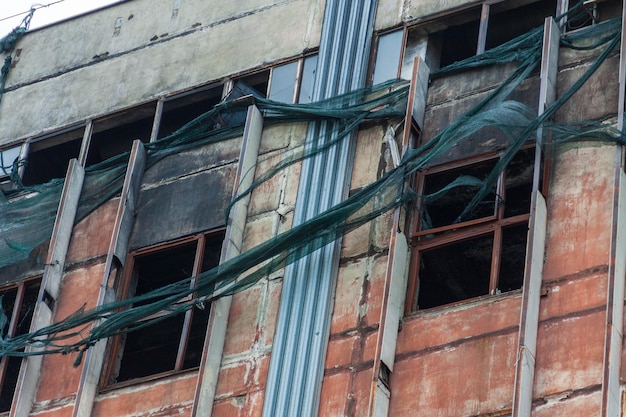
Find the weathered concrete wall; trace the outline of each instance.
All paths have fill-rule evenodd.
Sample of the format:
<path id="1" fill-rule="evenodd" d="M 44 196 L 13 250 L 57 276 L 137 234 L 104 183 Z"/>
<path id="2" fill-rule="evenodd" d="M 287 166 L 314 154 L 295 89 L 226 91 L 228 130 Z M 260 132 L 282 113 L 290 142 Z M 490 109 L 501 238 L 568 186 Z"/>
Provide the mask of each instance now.
<path id="1" fill-rule="evenodd" d="M 173 16 L 172 2 L 168 0 L 136 0 L 29 33 L 17 44 L 21 51 L 19 61 L 10 74 L 0 110 L 0 145 L 132 105 L 172 92 L 178 91 L 300 54 L 304 51 L 318 46 L 324 2 L 312 0 L 248 0 L 245 4 L 196 0 L 182 1 L 177 15 Z M 119 34 L 114 31 L 117 18 L 123 19 Z"/>
<path id="2" fill-rule="evenodd" d="M 246 416 L 261 415 L 270 357 L 277 318 L 284 271 L 280 270 L 259 282 L 251 288 L 235 295 L 230 311 L 226 338 L 213 411 L 213 415 Z M 243 251 L 254 247 L 289 229 L 291 225 L 301 164 L 297 163 L 287 168 L 256 188 L 252 194 L 250 202 L 243 246 Z M 259 160 L 254 176 L 257 178 L 284 158 L 302 151 L 301 146 L 306 135 L 307 124 L 293 124 L 265 128 L 262 135 Z"/>

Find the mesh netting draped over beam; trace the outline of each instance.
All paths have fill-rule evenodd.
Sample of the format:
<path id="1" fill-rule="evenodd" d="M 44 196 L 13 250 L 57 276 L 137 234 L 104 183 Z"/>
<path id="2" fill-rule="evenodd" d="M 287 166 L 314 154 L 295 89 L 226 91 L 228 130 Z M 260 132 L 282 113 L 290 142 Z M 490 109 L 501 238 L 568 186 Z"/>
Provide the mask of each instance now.
<path id="1" fill-rule="evenodd" d="M 468 212 L 483 198 L 512 157 L 523 144 L 534 139 L 537 128 L 543 124 L 543 131 L 552 135 L 553 143 L 583 139 L 626 144 L 625 136 L 609 126 L 595 122 L 581 122 L 574 124 L 558 124 L 546 122 L 580 87 L 597 69 L 618 44 L 620 35 L 619 21 L 596 25 L 562 39 L 563 47 L 588 47 L 584 37 L 604 36 L 593 48 L 604 48 L 582 77 L 539 117 L 528 107 L 509 98 L 514 89 L 537 68 L 541 59 L 542 30 L 538 29 L 479 56 L 454 64 L 437 72 L 433 76 L 444 76 L 448 72 L 507 62 L 517 62 L 517 69 L 484 99 L 423 146 L 408 151 L 399 166 L 324 213 L 196 277 L 192 288 L 190 278 L 140 296 L 104 305 L 90 311 L 77 313 L 60 322 L 32 333 L 0 341 L 0 354 L 14 356 L 28 355 L 23 351 L 27 346 L 43 347 L 34 354 L 83 351 L 100 339 L 135 330 L 183 312 L 198 304 L 245 289 L 284 266 L 392 209 L 412 201 L 415 197 L 405 184 L 411 176 L 479 130 L 487 126 L 499 129 L 509 141 L 505 154 L 486 180 L 475 186 L 476 196 L 464 211 Z M 264 114 L 266 124 L 327 119 L 338 121 L 339 133 L 346 134 L 365 119 L 403 118 L 408 89 L 406 83 L 390 82 L 324 101 L 306 105 L 279 104 L 263 99 L 256 99 L 256 104 Z M 242 101 L 224 102 L 163 140 L 148 145 L 148 167 L 173 153 L 233 137 L 242 133 L 242 124 L 224 125 L 222 121 L 228 119 L 235 120 L 248 104 Z M 128 155 L 123 155 L 89 168 L 79 208 L 79 220 L 120 191 Z M 325 152 L 328 147 L 305 151 L 301 149 L 255 181 L 247 193 L 289 165 L 320 152 Z M 59 183 L 53 182 L 41 188 L 27 190 L 36 198 L 49 192 L 52 196 Z M 154 313 L 165 310 L 169 313 L 153 320 L 142 320 Z M 176 302 L 189 294 L 196 297 L 192 302 L 184 304 Z M 14 241 L 12 247 L 28 246 L 28 242 Z M 27 200 L 14 200 L 14 195 L 4 206 Z M 53 209 L 46 216 L 51 223 L 54 219 Z M 33 218 L 38 210 L 31 206 Z M 91 323 L 102 320 L 92 329 Z"/>

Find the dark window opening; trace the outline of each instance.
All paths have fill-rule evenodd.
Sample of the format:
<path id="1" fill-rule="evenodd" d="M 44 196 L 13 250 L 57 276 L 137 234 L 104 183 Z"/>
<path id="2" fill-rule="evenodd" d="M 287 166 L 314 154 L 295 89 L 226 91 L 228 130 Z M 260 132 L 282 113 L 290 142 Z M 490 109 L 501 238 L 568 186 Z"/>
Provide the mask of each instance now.
<path id="1" fill-rule="evenodd" d="M 158 139 L 166 137 L 194 119 L 212 109 L 221 99 L 223 88 L 221 85 L 219 87 L 215 87 L 196 92 L 191 93 L 167 100 L 164 104 L 159 126 Z"/>
<path id="2" fill-rule="evenodd" d="M 451 26 L 433 35 L 435 43 L 440 43 L 441 47 L 441 52 L 439 66 L 443 67 L 453 63 L 470 57 L 476 55 L 480 20 L 480 10 L 475 10 L 463 16 L 466 22 L 457 25 Z"/>
<path id="3" fill-rule="evenodd" d="M 209 307 L 202 302 L 196 302 L 193 308 L 182 314 L 172 317 L 166 317 L 167 310 L 157 313 L 155 321 L 144 327 L 119 338 L 116 356 L 119 362 L 111 371 L 112 375 L 107 379 L 112 383 L 119 383 L 173 371 L 179 371 L 198 367 L 200 363 L 208 321 Z M 157 248 L 140 250 L 132 259 L 132 272 L 125 277 L 128 296 L 138 296 L 145 295 L 166 285 L 189 279 L 189 285 L 193 285 L 195 276 L 218 265 L 224 233 L 218 232 L 187 239 L 179 243 Z M 190 298 L 184 298 L 179 303 L 192 302 Z M 134 305 L 142 305 L 149 301 L 143 300 Z M 151 301 L 162 299 L 158 296 Z"/>
<path id="4" fill-rule="evenodd" d="M 150 140 L 156 107 L 156 103 L 150 103 L 145 105 L 139 106 L 128 111 L 120 112 L 98 120 L 94 121 L 92 134 L 85 166 L 93 165 L 130 150 L 134 140 L 138 139 L 145 143 L 149 142 Z"/>
<path id="5" fill-rule="evenodd" d="M 621 16 L 622 12 L 622 2 L 615 0 L 601 0 L 597 1 L 587 2 L 582 7 L 571 13 L 567 16 L 566 31 L 572 31 Z M 570 1 L 569 7 L 570 11 L 577 6 L 578 2 Z"/>
<path id="6" fill-rule="evenodd" d="M 546 17 L 555 15 L 556 9 L 556 0 L 543 0 L 512 9 L 507 9 L 507 1 L 490 6 L 490 14 L 485 48 L 488 50 L 524 34 L 535 28 L 543 26 Z"/>
<path id="7" fill-rule="evenodd" d="M 419 309 L 426 309 L 467 299 L 489 294 L 489 287 L 493 241 L 493 234 L 490 235 L 453 243 L 442 247 L 424 251 L 420 254 L 419 283 L 419 292 L 418 305 Z"/>
<path id="8" fill-rule="evenodd" d="M 40 279 L 35 279 L 22 282 L 16 286 L 0 292 L 2 299 L 2 308 L 8 320 L 5 328 L 1 329 L 2 333 L 2 337 L 15 337 L 28 333 L 36 304 L 39 290 Z M 17 384 L 22 358 L 16 357 L 3 357 L 0 361 L 0 412 L 6 412 L 10 410 Z"/>
<path id="9" fill-rule="evenodd" d="M 266 70 L 261 72 L 260 72 L 238 78 L 234 82 L 241 81 L 249 87 L 253 89 L 262 97 L 268 97 L 268 90 L 270 74 L 270 70 Z"/>
<path id="10" fill-rule="evenodd" d="M 70 159 L 79 157 L 83 137 L 84 127 L 81 127 L 68 130 L 62 133 L 47 136 L 35 141 L 30 144 L 26 164 L 22 181 L 24 185 L 33 185 L 45 183 L 55 178 L 64 178 L 67 172 L 67 169 Z"/>
<path id="11" fill-rule="evenodd" d="M 415 246 L 413 273 L 409 296 L 411 310 L 431 308 L 481 296 L 517 290 L 522 287 L 524 274 L 526 249 L 535 157 L 534 146 L 519 151 L 499 176 L 491 197 L 487 198 L 461 222 L 454 223 L 477 192 L 480 185 L 495 165 L 499 157 L 493 157 L 477 162 L 458 162 L 432 168 L 430 172 L 422 173 L 419 182 L 423 191 L 420 202 L 418 224 L 414 225 L 413 242 Z"/>

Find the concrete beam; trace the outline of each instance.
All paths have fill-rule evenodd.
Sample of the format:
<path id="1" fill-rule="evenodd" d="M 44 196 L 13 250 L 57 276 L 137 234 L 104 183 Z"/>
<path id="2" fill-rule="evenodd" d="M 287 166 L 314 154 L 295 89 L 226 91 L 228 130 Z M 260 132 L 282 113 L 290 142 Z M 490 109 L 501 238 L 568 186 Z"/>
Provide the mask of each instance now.
<path id="1" fill-rule="evenodd" d="M 146 151 L 141 141 L 136 140 L 133 144 L 124 183 L 121 194 L 114 227 L 105 264 L 105 269 L 97 303 L 98 306 L 115 299 L 112 286 L 116 267 L 124 265 L 130 236 L 134 222 L 136 204 L 140 190 L 147 157 Z M 81 376 L 77 390 L 77 395 L 71 417 L 90 417 L 92 410 L 104 362 L 106 358 L 107 339 L 100 341 L 86 352 Z"/>
<path id="2" fill-rule="evenodd" d="M 211 416 L 226 335 L 229 312 L 232 301 L 232 296 L 227 296 L 219 299 L 211 304 L 209 320 L 202 357 L 191 416 Z M 263 118 L 257 107 L 253 105 L 248 108 L 246 123 L 233 195 L 234 198 L 241 192 L 249 188 L 253 180 L 263 128 Z M 250 195 L 239 200 L 232 208 L 228 222 L 220 262 L 224 262 L 239 255 L 244 233 Z"/>
<path id="3" fill-rule="evenodd" d="M 84 179 L 84 170 L 79 164 L 76 159 L 72 159 L 69 164 L 64 186 L 61 195 L 51 238 L 46 264 L 30 331 L 34 332 L 51 324 L 55 302 L 58 296 L 64 271 L 66 258 Z M 24 358 L 20 371 L 13 406 L 9 415 L 13 417 L 25 417 L 30 414 L 38 385 L 42 361 L 42 356 L 38 355 Z M 28 351 L 35 351 L 35 349 L 28 349 Z"/>

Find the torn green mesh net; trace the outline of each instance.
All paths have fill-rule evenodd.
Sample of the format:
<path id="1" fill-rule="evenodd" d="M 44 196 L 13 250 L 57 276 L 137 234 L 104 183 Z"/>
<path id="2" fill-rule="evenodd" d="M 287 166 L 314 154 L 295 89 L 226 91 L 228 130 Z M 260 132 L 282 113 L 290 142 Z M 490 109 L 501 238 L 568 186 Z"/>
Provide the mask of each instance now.
<path id="1" fill-rule="evenodd" d="M 602 64 L 619 43 L 620 33 L 619 22 L 606 22 L 564 37 L 561 45 L 570 48 L 590 48 L 588 39 L 601 37 L 592 47 L 603 48 L 583 76 L 539 117 L 523 103 L 511 100 L 510 95 L 538 66 L 541 60 L 542 30 L 538 29 L 486 53 L 455 64 L 434 73 L 433 77 L 442 77 L 453 71 L 516 62 L 517 67 L 505 81 L 474 107 L 420 148 L 407 150 L 400 165 L 322 214 L 196 277 L 192 287 L 190 278 L 136 297 L 105 304 L 87 312 L 80 312 L 52 325 L 25 335 L 0 340 L 0 354 L 14 356 L 54 353 L 82 352 L 99 340 L 146 326 L 220 297 L 244 290 L 270 274 L 362 225 L 393 209 L 414 201 L 416 196 L 406 185 L 410 177 L 486 126 L 499 129 L 509 141 L 507 149 L 486 180 L 467 184 L 476 190 L 474 198 L 459 219 L 490 192 L 498 176 L 521 147 L 529 141 L 534 141 L 538 127 L 556 143 L 589 140 L 626 144 L 625 135 L 610 126 L 598 122 L 550 123 L 549 119 Z M 393 81 L 318 103 L 303 105 L 281 104 L 258 98 L 256 104 L 265 116 L 265 124 L 333 120 L 342 138 L 366 119 L 404 118 L 408 87 L 405 82 Z M 24 189 L 9 196 L 5 202 L 0 201 L 1 236 L 11 236 L 0 249 L 0 267 L 25 256 L 49 238 L 63 180 L 56 180 L 41 187 Z M 248 103 L 241 100 L 226 101 L 161 141 L 147 145 L 149 166 L 163 158 L 183 150 L 241 135 L 242 124 L 222 124 L 223 119 L 239 120 Z M 83 218 L 120 191 L 128 158 L 127 153 L 89 168 L 80 202 L 78 220 Z M 328 149 L 304 149 L 285 159 L 239 195 L 244 195 L 291 164 Z M 22 236 L 33 221 L 45 231 L 34 236 Z M 143 320 L 161 310 L 169 313 L 153 320 Z M 190 295 L 194 297 L 191 303 L 177 303 L 180 299 Z M 41 350 L 25 351 L 30 346 Z"/>

